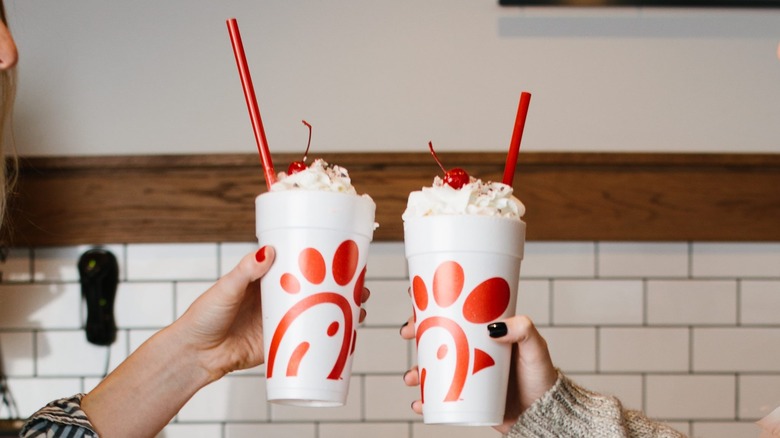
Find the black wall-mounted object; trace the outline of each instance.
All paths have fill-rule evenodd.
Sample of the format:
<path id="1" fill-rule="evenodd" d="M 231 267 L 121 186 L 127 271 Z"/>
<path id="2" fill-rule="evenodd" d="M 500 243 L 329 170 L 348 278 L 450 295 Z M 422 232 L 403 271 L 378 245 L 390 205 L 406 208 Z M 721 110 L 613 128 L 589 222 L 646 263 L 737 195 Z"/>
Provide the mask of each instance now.
<path id="1" fill-rule="evenodd" d="M 78 267 L 83 298 L 86 302 L 87 316 L 85 328 L 88 342 L 98 345 L 107 346 L 112 344 L 116 339 L 117 329 L 114 314 L 114 303 L 119 280 L 119 270 L 116 257 L 109 251 L 97 248 L 87 251 L 79 258 Z"/>
<path id="2" fill-rule="evenodd" d="M 499 5 L 504 6 L 552 6 L 575 7 L 663 7 L 686 8 L 780 8 L 780 0 L 499 0 Z"/>

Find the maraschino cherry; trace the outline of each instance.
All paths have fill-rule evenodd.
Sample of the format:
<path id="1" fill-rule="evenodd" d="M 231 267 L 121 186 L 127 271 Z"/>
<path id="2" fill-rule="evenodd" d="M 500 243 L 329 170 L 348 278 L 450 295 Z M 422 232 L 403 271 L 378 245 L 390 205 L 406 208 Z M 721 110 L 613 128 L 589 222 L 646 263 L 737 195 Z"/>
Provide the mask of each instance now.
<path id="1" fill-rule="evenodd" d="M 302 119 L 302 123 L 309 129 L 309 134 L 307 146 L 302 161 L 294 161 L 289 165 L 287 173 L 291 175 L 307 169 L 307 165 L 305 163 L 311 142 L 312 131 L 312 127 L 309 123 Z"/>
<path id="2" fill-rule="evenodd" d="M 429 148 L 434 158 L 442 170 L 445 174 L 443 179 L 446 184 L 457 190 L 470 182 L 470 178 L 466 171 L 461 168 L 454 168 L 447 171 L 438 158 L 435 152 L 431 141 L 429 141 Z"/>

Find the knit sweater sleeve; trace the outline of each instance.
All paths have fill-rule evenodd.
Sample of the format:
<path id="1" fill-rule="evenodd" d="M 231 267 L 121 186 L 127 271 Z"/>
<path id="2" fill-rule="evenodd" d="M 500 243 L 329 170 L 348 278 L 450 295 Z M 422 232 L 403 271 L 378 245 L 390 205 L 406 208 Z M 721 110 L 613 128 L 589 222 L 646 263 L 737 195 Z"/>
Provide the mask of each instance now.
<path id="1" fill-rule="evenodd" d="M 640 412 L 624 409 L 620 401 L 614 397 L 597 394 L 580 387 L 559 372 L 559 378 L 552 388 L 521 415 L 506 437 L 511 438 L 527 438 L 584 437 L 599 438 L 603 437 L 630 438 L 685 438 L 683 434 L 663 424 L 651 420 Z"/>

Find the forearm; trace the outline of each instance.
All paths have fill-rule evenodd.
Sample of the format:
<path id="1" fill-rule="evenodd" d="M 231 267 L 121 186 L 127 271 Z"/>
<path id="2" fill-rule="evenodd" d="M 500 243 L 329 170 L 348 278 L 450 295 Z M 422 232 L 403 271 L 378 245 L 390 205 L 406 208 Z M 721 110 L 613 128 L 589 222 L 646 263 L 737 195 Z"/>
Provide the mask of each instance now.
<path id="1" fill-rule="evenodd" d="M 181 341 L 176 323 L 160 331 L 148 340 L 82 400 L 82 408 L 102 438 L 143 437 L 153 437 L 168 423 L 194 394 L 213 379 L 201 364 L 197 351 Z"/>
<path id="2" fill-rule="evenodd" d="M 685 436 L 663 424 L 651 420 L 639 412 L 624 410 L 619 400 L 613 397 L 596 394 L 578 386 L 561 374 L 555 385 L 539 400 L 523 413 L 507 435 L 511 438 L 574 437 L 606 436 L 634 438 L 681 438 Z"/>

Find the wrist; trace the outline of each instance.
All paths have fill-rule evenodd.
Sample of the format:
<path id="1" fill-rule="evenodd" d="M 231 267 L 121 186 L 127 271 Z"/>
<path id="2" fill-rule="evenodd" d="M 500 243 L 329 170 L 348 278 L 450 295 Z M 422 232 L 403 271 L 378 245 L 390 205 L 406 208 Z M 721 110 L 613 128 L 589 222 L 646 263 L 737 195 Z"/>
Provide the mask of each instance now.
<path id="1" fill-rule="evenodd" d="M 202 365 L 200 352 L 194 345 L 183 340 L 187 339 L 175 323 L 154 334 L 136 353 L 143 353 L 139 358 L 151 368 L 148 374 L 153 374 L 155 380 L 169 389 L 173 389 L 178 393 L 191 395 L 212 381 L 209 371 Z M 150 365 L 153 360 L 157 361 L 157 365 Z"/>
<path id="2" fill-rule="evenodd" d="M 82 400 L 82 408 L 101 436 L 123 437 L 154 436 L 172 419 L 181 408 L 197 391 L 210 382 L 210 376 L 198 363 L 198 355 L 186 342 L 182 342 L 177 327 L 170 326 L 158 332 L 145 342 Z"/>
<path id="3" fill-rule="evenodd" d="M 185 369 L 178 370 L 190 376 L 192 380 L 202 387 L 219 379 L 230 371 L 224 364 L 222 357 L 217 351 L 215 346 L 206 345 L 202 342 L 196 341 L 197 337 L 192 335 L 191 329 L 182 317 L 164 330 L 172 342 L 170 351 L 176 351 L 175 355 L 182 358 L 187 358 L 184 362 Z"/>

